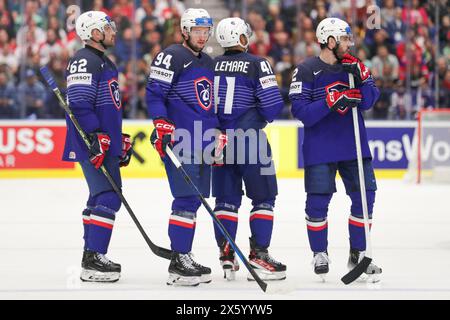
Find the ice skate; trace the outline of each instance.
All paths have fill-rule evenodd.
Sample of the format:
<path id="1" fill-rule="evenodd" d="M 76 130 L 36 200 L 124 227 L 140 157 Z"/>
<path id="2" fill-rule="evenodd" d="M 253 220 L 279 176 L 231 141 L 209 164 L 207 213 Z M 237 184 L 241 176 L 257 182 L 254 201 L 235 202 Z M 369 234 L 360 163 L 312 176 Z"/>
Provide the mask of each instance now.
<path id="1" fill-rule="evenodd" d="M 224 278 L 228 280 L 228 281 L 232 281 L 235 280 L 235 274 L 239 269 L 239 265 L 237 260 L 235 256 L 235 253 L 228 241 L 224 241 L 224 243 L 220 248 L 220 255 L 219 260 L 224 272 Z"/>
<path id="2" fill-rule="evenodd" d="M 318 253 L 314 253 L 313 261 L 312 262 L 314 269 L 315 274 L 316 274 L 321 278 L 323 282 L 325 282 L 327 273 L 328 275 L 329 269 L 329 265 L 331 262 L 328 256 L 327 252 L 316 252 Z"/>
<path id="3" fill-rule="evenodd" d="M 268 250 L 264 248 L 260 248 L 256 246 L 252 238 L 250 238 L 251 247 L 251 251 L 249 256 L 249 260 L 250 264 L 255 270 L 255 271 L 262 280 L 282 280 L 286 279 L 286 265 L 282 264 L 283 263 L 277 261 L 269 255 Z M 250 281 L 254 280 L 251 274 L 246 277 Z"/>
<path id="4" fill-rule="evenodd" d="M 194 255 L 191 253 L 189 253 L 190 256 L 192 260 L 192 264 L 198 269 L 201 271 L 200 283 L 210 283 L 212 280 L 211 273 L 211 269 L 198 263 L 194 260 Z"/>
<path id="5" fill-rule="evenodd" d="M 380 281 L 380 274 L 382 273 L 382 269 L 374 264 L 375 263 L 370 263 L 365 272 L 358 279 L 358 281 L 374 283 L 376 283 Z M 348 267 L 350 270 L 354 268 L 363 258 L 365 254 L 365 251 L 359 251 L 355 249 L 350 249 L 350 253 L 348 263 Z"/>
<path id="6" fill-rule="evenodd" d="M 121 272 L 121 265 L 113 262 L 104 255 L 97 252 L 87 250 L 83 252 L 82 265 L 82 270 L 81 274 L 80 279 L 85 282 L 115 282 L 119 280 Z"/>
<path id="7" fill-rule="evenodd" d="M 200 283 L 202 274 L 200 269 L 195 265 L 193 260 L 190 254 L 183 254 L 173 252 L 172 256 L 168 271 L 169 271 L 169 277 L 167 281 L 167 285 L 182 286 L 198 286 Z"/>

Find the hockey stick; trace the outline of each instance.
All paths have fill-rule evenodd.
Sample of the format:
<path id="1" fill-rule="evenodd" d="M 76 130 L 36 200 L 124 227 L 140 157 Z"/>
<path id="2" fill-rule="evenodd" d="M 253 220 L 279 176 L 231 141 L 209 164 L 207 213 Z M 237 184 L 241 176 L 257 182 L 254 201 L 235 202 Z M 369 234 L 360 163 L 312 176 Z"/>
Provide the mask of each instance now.
<path id="1" fill-rule="evenodd" d="M 120 198 L 126 209 L 142 235 L 153 253 L 160 257 L 167 259 L 171 259 L 172 251 L 168 249 L 160 247 L 154 244 L 147 235 L 139 222 L 121 191 L 103 164 L 100 168 L 102 172 L 109 182 L 113 188 L 115 192 Z M 91 143 L 88 137 L 81 127 L 68 105 L 64 99 L 61 92 L 57 86 L 55 81 L 49 71 L 46 65 L 40 68 L 40 70 L 42 75 L 46 81 L 57 97 L 60 104 L 67 114 L 84 142 L 89 149 Z"/>
<path id="2" fill-rule="evenodd" d="M 368 210 L 364 174 L 363 163 L 361 147 L 360 136 L 359 124 L 358 119 L 358 111 L 356 107 L 353 107 L 352 110 L 354 129 L 355 140 L 357 156 L 358 170 L 359 179 L 360 185 L 360 190 L 362 201 L 364 223 L 364 227 L 366 243 L 366 251 L 364 256 L 362 260 L 351 270 L 347 274 L 341 278 L 342 282 L 347 285 L 351 283 L 357 279 L 365 272 L 367 268 L 370 264 L 372 260 L 372 251 L 370 238 Z M 354 88 L 354 78 L 353 74 L 349 73 L 349 84 L 351 89 Z"/>
<path id="3" fill-rule="evenodd" d="M 197 196 L 213 219 L 213 220 L 219 228 L 224 236 L 229 242 L 245 266 L 263 291 L 266 292 L 267 288 L 267 284 L 260 278 L 243 254 L 224 226 L 216 216 L 206 200 L 191 179 L 176 156 L 168 145 L 165 149 L 167 154 L 179 172 L 180 172 L 187 183 L 197 195 Z"/>

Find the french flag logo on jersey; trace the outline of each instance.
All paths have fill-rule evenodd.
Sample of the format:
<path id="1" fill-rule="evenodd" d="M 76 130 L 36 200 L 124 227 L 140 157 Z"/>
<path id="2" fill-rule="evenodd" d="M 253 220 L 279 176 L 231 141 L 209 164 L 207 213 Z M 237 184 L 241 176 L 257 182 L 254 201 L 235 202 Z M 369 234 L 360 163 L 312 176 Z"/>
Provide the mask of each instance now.
<path id="1" fill-rule="evenodd" d="M 349 89 L 349 85 L 348 84 L 341 81 L 337 81 L 325 87 L 326 93 L 329 94 L 330 92 L 337 91 L 341 91 Z M 346 114 L 348 112 L 349 108 L 347 107 L 340 107 L 342 108 L 338 108 L 336 111 L 342 115 Z"/>
<path id="2" fill-rule="evenodd" d="M 122 105 L 121 103 L 121 99 L 119 87 L 119 83 L 118 83 L 117 79 L 112 79 L 108 81 L 108 82 L 110 93 L 115 106 L 118 110 L 120 109 Z"/>
<path id="3" fill-rule="evenodd" d="M 201 78 L 194 80 L 194 84 L 196 96 L 199 104 L 203 109 L 208 111 L 211 107 L 212 105 L 212 84 L 210 80 L 205 77 L 201 77 Z"/>

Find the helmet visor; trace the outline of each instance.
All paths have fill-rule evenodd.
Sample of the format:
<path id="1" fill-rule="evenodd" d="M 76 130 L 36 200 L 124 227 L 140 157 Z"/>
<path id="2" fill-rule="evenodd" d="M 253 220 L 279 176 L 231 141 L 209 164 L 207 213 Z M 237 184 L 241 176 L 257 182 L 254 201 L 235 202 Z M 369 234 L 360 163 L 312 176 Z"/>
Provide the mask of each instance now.
<path id="1" fill-rule="evenodd" d="M 104 28 L 105 31 L 108 27 L 115 33 L 117 33 L 117 28 L 115 22 L 108 16 L 105 17 L 106 22 Z"/>
<path id="2" fill-rule="evenodd" d="M 339 41 L 343 41 L 348 42 L 349 46 L 354 46 L 354 38 L 350 27 L 348 25 L 345 30 L 346 34 L 342 35 L 339 37 Z"/>
<path id="3" fill-rule="evenodd" d="M 248 39 L 253 35 L 253 32 L 250 25 L 247 22 L 246 25 L 246 30 L 245 35 L 246 35 Z"/>
<path id="4" fill-rule="evenodd" d="M 195 21 L 195 25 L 201 27 L 212 27 L 213 25 L 212 18 L 209 18 L 203 17 L 201 18 L 196 18 Z"/>

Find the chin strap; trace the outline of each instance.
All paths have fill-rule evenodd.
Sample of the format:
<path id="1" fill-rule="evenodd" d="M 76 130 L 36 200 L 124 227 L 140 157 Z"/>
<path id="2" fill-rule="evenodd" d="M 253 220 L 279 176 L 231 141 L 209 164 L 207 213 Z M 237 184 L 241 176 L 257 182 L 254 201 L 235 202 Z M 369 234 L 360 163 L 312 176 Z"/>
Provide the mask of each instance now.
<path id="1" fill-rule="evenodd" d="M 92 41 L 97 43 L 101 44 L 104 49 L 107 50 L 108 48 L 104 43 L 105 38 L 105 34 L 103 33 L 102 32 L 103 36 L 103 39 L 98 41 L 95 40 L 91 38 Z"/>
<path id="2" fill-rule="evenodd" d="M 338 56 L 337 52 L 339 47 L 339 43 L 337 43 L 336 47 L 332 49 L 328 46 L 328 45 L 327 43 L 327 48 L 331 51 L 332 51 L 336 59 L 339 61 L 341 60 Z"/>

